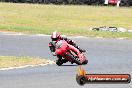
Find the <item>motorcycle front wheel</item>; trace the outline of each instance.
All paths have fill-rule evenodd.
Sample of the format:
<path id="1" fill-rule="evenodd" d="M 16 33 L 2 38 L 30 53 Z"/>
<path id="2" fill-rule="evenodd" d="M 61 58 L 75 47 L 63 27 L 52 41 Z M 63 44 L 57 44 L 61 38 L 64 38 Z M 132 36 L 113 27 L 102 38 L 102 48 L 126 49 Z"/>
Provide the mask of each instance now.
<path id="1" fill-rule="evenodd" d="M 88 63 L 88 60 L 85 60 L 83 63 L 84 65 Z"/>

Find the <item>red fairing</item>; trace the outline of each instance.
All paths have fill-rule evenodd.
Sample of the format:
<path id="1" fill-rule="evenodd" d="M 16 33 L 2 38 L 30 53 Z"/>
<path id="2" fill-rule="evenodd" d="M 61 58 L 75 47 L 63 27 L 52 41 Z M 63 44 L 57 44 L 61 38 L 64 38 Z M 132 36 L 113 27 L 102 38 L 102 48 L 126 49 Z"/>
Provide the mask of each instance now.
<path id="1" fill-rule="evenodd" d="M 62 53 L 66 52 L 67 49 L 66 48 L 68 47 L 68 43 L 66 41 L 62 41 L 61 39 L 62 43 L 59 48 L 56 48 L 56 54 L 64 54 Z M 58 46 L 59 46 L 59 45 L 58 44 Z"/>
<path id="2" fill-rule="evenodd" d="M 74 58 L 78 58 L 82 64 L 86 59 L 84 55 L 84 54 L 81 53 L 78 49 L 73 46 L 69 44 L 64 40 L 61 40 L 57 42 L 56 45 L 56 50 L 55 51 L 57 55 L 60 55 L 64 58 L 71 62 L 72 62 L 72 59 L 67 56 L 68 53 L 71 53 L 74 57 Z M 76 57 L 76 56 L 77 56 L 78 57 Z"/>
<path id="3" fill-rule="evenodd" d="M 78 55 L 82 63 L 83 62 L 85 61 L 85 58 L 84 53 L 83 55 L 82 53 Z"/>

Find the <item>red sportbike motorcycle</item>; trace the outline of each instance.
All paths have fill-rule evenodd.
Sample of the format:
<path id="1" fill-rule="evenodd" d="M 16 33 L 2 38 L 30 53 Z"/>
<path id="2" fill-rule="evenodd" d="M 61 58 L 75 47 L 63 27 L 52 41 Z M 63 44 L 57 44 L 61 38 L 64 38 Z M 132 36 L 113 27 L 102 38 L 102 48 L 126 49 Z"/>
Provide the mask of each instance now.
<path id="1" fill-rule="evenodd" d="M 78 49 L 73 46 L 69 44 L 64 40 L 61 40 L 56 43 L 56 47 L 55 52 L 57 56 L 59 56 L 63 57 L 63 58 L 56 61 L 56 63 L 59 67 L 60 66 L 64 63 L 68 62 L 68 61 L 72 63 L 72 64 L 75 63 L 79 65 L 86 64 L 88 63 L 88 59 L 87 61 L 83 53 L 81 53 Z"/>

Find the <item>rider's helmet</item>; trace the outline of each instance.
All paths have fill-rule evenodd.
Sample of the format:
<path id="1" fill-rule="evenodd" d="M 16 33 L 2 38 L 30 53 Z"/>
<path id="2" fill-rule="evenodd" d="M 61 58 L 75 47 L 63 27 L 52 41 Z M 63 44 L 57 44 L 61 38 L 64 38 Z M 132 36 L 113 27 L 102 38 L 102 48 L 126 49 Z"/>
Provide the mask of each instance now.
<path id="1" fill-rule="evenodd" d="M 52 33 L 51 37 L 52 41 L 57 41 L 60 37 L 60 33 L 55 31 L 55 32 Z"/>

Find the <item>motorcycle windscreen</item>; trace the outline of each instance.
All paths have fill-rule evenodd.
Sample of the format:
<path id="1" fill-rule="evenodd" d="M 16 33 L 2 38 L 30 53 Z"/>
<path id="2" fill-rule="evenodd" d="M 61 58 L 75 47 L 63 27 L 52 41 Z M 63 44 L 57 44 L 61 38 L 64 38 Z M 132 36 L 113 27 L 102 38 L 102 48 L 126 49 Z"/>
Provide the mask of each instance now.
<path id="1" fill-rule="evenodd" d="M 65 52 L 67 47 L 67 42 L 63 40 L 61 40 L 57 42 L 56 45 L 56 54 L 61 54 Z"/>

